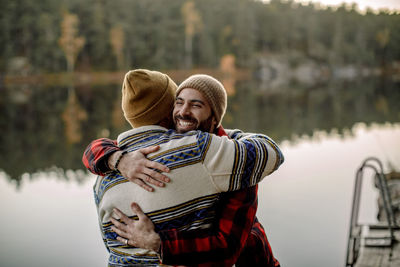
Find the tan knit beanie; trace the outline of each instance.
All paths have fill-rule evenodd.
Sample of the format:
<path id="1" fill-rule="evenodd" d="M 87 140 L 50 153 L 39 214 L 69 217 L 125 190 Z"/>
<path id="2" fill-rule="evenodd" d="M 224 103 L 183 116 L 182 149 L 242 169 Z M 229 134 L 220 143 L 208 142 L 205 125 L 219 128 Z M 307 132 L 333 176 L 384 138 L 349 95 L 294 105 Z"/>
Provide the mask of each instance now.
<path id="1" fill-rule="evenodd" d="M 217 127 L 220 126 L 222 120 L 226 110 L 227 104 L 227 96 L 226 91 L 223 85 L 219 81 L 209 75 L 201 74 L 191 76 L 182 82 L 179 86 L 176 92 L 177 97 L 179 95 L 180 91 L 186 88 L 191 88 L 200 91 L 204 95 L 208 102 L 212 110 L 214 115 L 217 122 Z"/>
<path id="2" fill-rule="evenodd" d="M 171 114 L 173 109 L 175 98 L 175 94 L 177 86 L 173 80 L 167 75 L 159 72 L 142 69 L 136 69 L 128 72 L 125 76 L 122 88 L 122 107 L 126 120 L 134 127 L 138 127 L 146 125 L 153 125 L 158 123 Z"/>

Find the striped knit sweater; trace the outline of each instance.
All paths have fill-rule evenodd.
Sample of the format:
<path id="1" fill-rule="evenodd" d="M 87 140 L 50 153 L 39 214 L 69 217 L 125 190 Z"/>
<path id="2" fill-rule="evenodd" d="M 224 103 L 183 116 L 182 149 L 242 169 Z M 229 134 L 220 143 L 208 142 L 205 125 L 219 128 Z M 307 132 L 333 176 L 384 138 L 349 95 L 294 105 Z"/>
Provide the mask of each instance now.
<path id="1" fill-rule="evenodd" d="M 105 244 L 110 253 L 108 266 L 131 266 L 139 264 L 149 266 L 156 266 L 160 263 L 156 252 L 124 245 L 116 240 L 117 234 L 112 232 L 110 219 L 113 208 L 117 207 L 131 218 L 137 218 L 130 209 L 130 203 L 137 202 L 153 222 L 157 231 L 175 228 L 184 231 L 211 227 L 214 215 L 214 208 L 220 192 L 232 191 L 255 185 L 264 177 L 277 169 L 283 161 L 283 156 L 277 145 L 268 136 L 257 134 L 245 134 L 237 130 L 227 132 L 232 139 L 198 131 L 193 131 L 183 134 L 157 126 L 145 126 L 130 130 L 119 135 L 118 144 L 123 150 L 132 151 L 154 145 L 160 145 L 160 150 L 147 156 L 149 159 L 159 162 L 169 167 L 171 171 L 168 175 L 172 181 L 164 188 L 160 188 L 153 192 L 146 191 L 126 179 L 117 172 L 113 172 L 104 177 L 99 176 L 94 186 L 95 201 L 97 206 L 100 227 Z"/>

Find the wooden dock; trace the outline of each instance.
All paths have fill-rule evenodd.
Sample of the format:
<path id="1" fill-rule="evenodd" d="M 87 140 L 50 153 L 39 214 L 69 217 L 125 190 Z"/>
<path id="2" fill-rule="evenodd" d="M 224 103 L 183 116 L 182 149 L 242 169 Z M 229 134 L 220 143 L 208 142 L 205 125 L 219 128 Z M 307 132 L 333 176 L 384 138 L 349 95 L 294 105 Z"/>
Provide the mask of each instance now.
<path id="1" fill-rule="evenodd" d="M 377 242 L 376 246 L 370 246 L 364 242 L 362 244 L 360 249 L 359 256 L 354 267 L 400 267 L 400 242 L 394 241 L 392 245 L 388 247 L 388 243 L 385 244 L 386 240 L 384 239 L 377 239 L 376 242 Z M 373 236 L 382 235 L 382 230 L 369 230 L 368 236 Z M 400 241 L 400 230 L 394 230 L 395 240 Z M 385 231 L 386 236 L 388 231 Z"/>
<path id="2" fill-rule="evenodd" d="M 377 168 L 371 165 L 371 161 L 378 162 L 382 171 L 383 169 L 379 160 L 372 158 L 367 158 L 357 173 L 353 203 L 351 223 L 346 263 L 346 266 L 355 267 L 400 267 L 400 172 L 394 172 L 383 174 L 383 171 L 379 172 Z M 358 225 L 358 215 L 359 201 L 361 194 L 360 188 L 362 177 L 362 170 L 367 167 L 372 168 L 376 170 L 375 184 L 380 191 L 378 202 L 378 216 L 379 224 L 375 225 Z"/>

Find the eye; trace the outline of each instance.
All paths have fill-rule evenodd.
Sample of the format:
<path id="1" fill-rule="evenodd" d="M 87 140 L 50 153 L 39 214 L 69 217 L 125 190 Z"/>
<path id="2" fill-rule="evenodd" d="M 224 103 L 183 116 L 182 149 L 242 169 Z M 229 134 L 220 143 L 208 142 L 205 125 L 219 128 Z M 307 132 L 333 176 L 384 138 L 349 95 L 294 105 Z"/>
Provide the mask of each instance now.
<path id="1" fill-rule="evenodd" d="M 176 100 L 175 103 L 175 105 L 179 106 L 183 104 L 183 101 L 181 100 Z"/>
<path id="2" fill-rule="evenodd" d="M 201 103 L 195 102 L 194 103 L 193 102 L 191 106 L 195 108 L 202 108 L 203 106 Z"/>

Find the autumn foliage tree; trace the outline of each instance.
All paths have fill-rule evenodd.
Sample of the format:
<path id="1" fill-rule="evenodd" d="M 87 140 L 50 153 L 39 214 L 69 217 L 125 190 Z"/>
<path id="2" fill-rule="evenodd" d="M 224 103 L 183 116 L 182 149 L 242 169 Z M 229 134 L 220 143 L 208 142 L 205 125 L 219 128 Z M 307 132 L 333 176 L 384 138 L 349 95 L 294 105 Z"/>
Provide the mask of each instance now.
<path id="1" fill-rule="evenodd" d="M 69 72 L 73 72 L 74 70 L 76 59 L 78 54 L 84 46 L 85 42 L 85 38 L 78 36 L 78 28 L 79 20 L 77 16 L 68 12 L 64 12 L 63 17 L 61 24 L 61 30 L 62 34 L 58 41 L 60 46 L 64 53 L 67 61 L 67 68 Z"/>
<path id="2" fill-rule="evenodd" d="M 185 64 L 187 68 L 192 68 L 192 58 L 193 42 L 193 38 L 195 34 L 201 30 L 203 26 L 201 17 L 200 13 L 196 10 L 195 5 L 193 1 L 187 1 L 182 5 L 181 11 L 183 18 L 185 26 Z"/>
<path id="3" fill-rule="evenodd" d="M 125 37 L 124 32 L 122 26 L 119 25 L 112 28 L 111 27 L 110 34 L 110 41 L 113 52 L 115 56 L 116 56 L 118 69 L 122 69 L 124 64 L 123 51 L 124 47 Z"/>
<path id="4" fill-rule="evenodd" d="M 235 56 L 237 67 L 241 69 L 255 67 L 260 56 L 269 55 L 287 55 L 294 65 L 310 59 L 319 64 L 327 64 L 332 67 L 347 65 L 356 65 L 362 67 L 384 67 L 397 66 L 400 59 L 400 12 L 395 10 L 379 11 L 367 10 L 362 13 L 358 12 L 356 5 L 343 5 L 333 8 L 323 8 L 311 3 L 304 4 L 291 0 L 272 0 L 268 1 L 252 0 L 172 0 L 167 1 L 153 0 L 88 0 L 84 1 L 70 0 L 57 1 L 51 0 L 34 1 L 30 0 L 3 1 L 0 11 L 0 72 L 6 72 L 15 58 L 23 58 L 35 72 L 57 72 L 65 70 L 65 60 L 70 71 L 77 65 L 95 71 L 112 71 L 126 67 L 143 67 L 163 70 L 199 67 L 204 68 L 218 68 L 219 60 L 228 53 Z"/>

